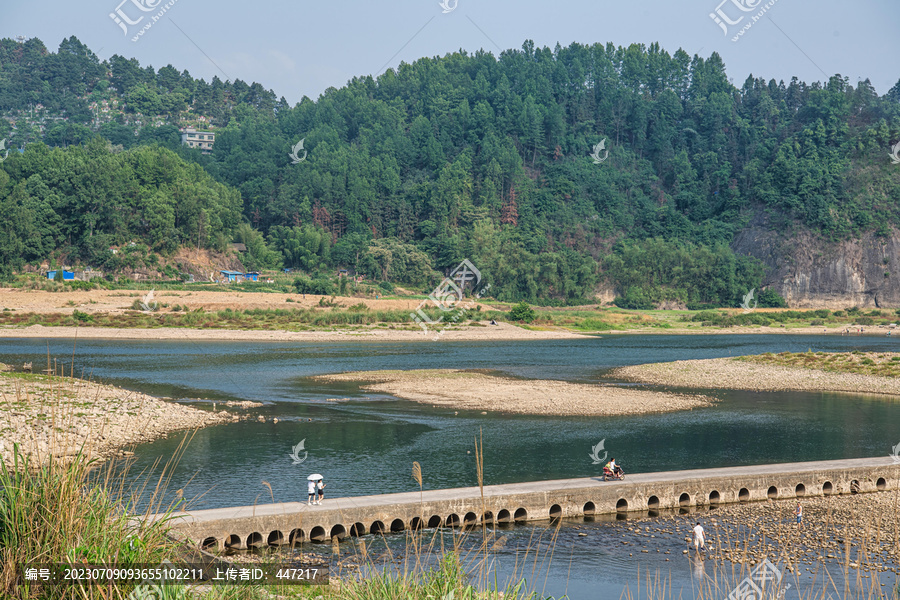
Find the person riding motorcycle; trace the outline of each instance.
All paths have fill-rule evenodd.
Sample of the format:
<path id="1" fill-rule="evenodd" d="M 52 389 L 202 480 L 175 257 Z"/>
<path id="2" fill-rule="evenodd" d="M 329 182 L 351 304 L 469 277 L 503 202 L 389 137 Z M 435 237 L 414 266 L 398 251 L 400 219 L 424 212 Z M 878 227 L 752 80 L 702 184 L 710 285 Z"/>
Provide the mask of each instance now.
<path id="1" fill-rule="evenodd" d="M 616 478 L 623 478 L 623 473 L 622 468 L 616 464 L 616 460 L 614 458 L 604 466 L 604 474 Z"/>

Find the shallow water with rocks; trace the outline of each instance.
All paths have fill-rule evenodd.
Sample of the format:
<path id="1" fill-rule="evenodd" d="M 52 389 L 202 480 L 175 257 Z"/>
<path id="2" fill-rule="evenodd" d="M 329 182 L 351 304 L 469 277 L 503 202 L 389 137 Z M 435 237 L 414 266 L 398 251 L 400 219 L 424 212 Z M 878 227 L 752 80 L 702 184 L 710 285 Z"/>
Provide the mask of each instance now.
<path id="1" fill-rule="evenodd" d="M 524 578 L 532 590 L 557 597 L 584 598 L 676 598 L 726 598 L 765 564 L 778 575 L 778 581 L 769 580 L 765 598 L 892 598 L 900 579 L 900 541 L 897 536 L 899 495 L 897 491 L 837 497 L 804 499 L 804 525 L 798 530 L 793 514 L 795 502 L 785 500 L 719 507 L 711 510 L 645 513 L 484 528 L 426 530 L 413 534 L 366 535 L 340 544 L 304 544 L 299 549 L 278 551 L 313 561 L 326 561 L 337 578 L 351 578 L 380 569 L 414 570 L 416 564 L 434 564 L 442 549 L 457 548 L 475 581 L 515 581 Z M 707 552 L 696 554 L 691 543 L 691 530 L 698 521 L 707 530 Z"/>

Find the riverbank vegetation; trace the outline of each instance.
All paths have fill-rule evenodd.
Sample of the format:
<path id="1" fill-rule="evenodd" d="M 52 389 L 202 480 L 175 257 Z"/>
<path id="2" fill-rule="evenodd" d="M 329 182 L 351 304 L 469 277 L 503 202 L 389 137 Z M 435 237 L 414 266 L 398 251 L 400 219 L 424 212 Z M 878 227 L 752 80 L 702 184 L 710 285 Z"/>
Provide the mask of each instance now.
<path id="1" fill-rule="evenodd" d="M 853 351 L 848 353 L 836 352 L 830 353 L 809 351 L 796 353 L 789 352 L 773 353 L 741 357 L 740 360 L 756 363 L 813 369 L 835 373 L 851 373 L 884 377 L 900 377 L 900 354 L 891 352 L 886 353 Z"/>
<path id="2" fill-rule="evenodd" d="M 156 328 L 163 327 L 212 329 L 301 331 L 322 328 L 362 326 L 381 326 L 413 330 L 418 328 L 412 321 L 409 310 L 369 310 L 363 305 L 359 308 L 324 307 L 320 309 L 260 309 L 208 311 L 201 309 L 184 312 L 178 304 L 161 311 L 145 312 L 138 310 L 115 313 L 91 313 L 75 310 L 70 314 L 0 313 L 0 324 L 24 327 L 30 325 L 129 328 Z M 424 310 L 434 321 L 445 314 L 438 309 Z M 473 316 L 466 316 L 466 320 L 473 318 L 477 311 L 471 311 Z"/>
<path id="3" fill-rule="evenodd" d="M 896 369 L 900 355 L 895 353 L 880 353 L 868 355 L 837 353 L 832 357 L 829 353 L 806 353 L 763 355 L 651 363 L 615 368 L 608 375 L 613 378 L 639 383 L 697 390 L 724 389 L 763 391 L 790 390 L 804 392 L 820 391 L 827 392 L 845 392 L 878 395 L 889 401 L 900 394 L 900 370 Z"/>
<path id="4" fill-rule="evenodd" d="M 533 306 L 523 302 L 515 304 L 486 299 L 465 299 L 453 312 L 444 312 L 424 296 L 396 290 L 389 295 L 365 292 L 357 295 L 276 294 L 271 290 L 257 294 L 255 289 L 213 286 L 200 288 L 157 290 L 152 301 L 144 300 L 150 290 L 132 287 L 100 292 L 94 295 L 79 295 L 72 290 L 62 290 L 58 301 L 51 295 L 41 297 L 22 292 L 6 296 L 7 306 L 0 309 L 0 326 L 23 327 L 38 325 L 51 327 L 172 328 L 278 331 L 347 330 L 382 328 L 411 331 L 422 330 L 414 318 L 420 309 L 438 328 L 476 326 L 481 327 L 492 320 L 510 323 L 531 330 L 566 330 L 579 333 L 625 332 L 630 331 L 700 332 L 741 328 L 758 332 L 800 330 L 835 333 L 888 332 L 891 325 L 900 322 L 900 311 L 878 309 L 862 310 L 858 308 L 801 310 L 762 308 L 746 311 L 738 309 L 700 310 L 631 310 L 613 306 Z M 10 308 L 9 304 L 33 309 Z"/>

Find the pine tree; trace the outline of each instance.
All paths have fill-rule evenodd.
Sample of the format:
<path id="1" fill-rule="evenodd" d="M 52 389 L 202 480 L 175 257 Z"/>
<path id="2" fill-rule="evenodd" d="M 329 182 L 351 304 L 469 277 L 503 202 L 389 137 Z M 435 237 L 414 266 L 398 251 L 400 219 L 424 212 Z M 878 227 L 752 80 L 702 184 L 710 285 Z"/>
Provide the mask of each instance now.
<path id="1" fill-rule="evenodd" d="M 516 226 L 518 222 L 518 212 L 516 200 L 516 195 L 514 186 L 511 186 L 508 196 L 502 207 L 501 216 L 501 223 Z"/>

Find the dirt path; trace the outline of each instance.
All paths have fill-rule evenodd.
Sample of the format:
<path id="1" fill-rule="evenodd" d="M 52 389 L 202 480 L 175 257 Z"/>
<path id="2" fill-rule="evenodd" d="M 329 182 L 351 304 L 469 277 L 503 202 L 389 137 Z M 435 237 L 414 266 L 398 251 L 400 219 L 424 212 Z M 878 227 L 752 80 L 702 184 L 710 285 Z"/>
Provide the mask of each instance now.
<path id="1" fill-rule="evenodd" d="M 43 314 L 71 314 L 76 309 L 89 314 L 100 313 L 122 313 L 132 309 L 132 304 L 146 295 L 148 291 L 130 290 L 104 290 L 50 292 L 15 288 L 0 288 L 0 309 L 8 308 L 20 312 L 31 312 Z M 153 300 L 160 305 L 176 305 L 187 306 L 189 310 L 203 309 L 207 311 L 260 309 L 311 308 L 318 306 L 321 299 L 330 300 L 331 296 L 325 296 L 306 294 L 233 291 L 224 286 L 221 291 L 197 290 L 193 291 L 163 290 L 154 291 Z M 423 300 L 395 298 L 385 299 L 347 297 L 336 297 L 336 303 L 346 308 L 361 303 L 373 310 L 415 310 Z M 490 308 L 482 304 L 482 311 Z M 472 308 L 480 304 L 473 303 Z"/>

